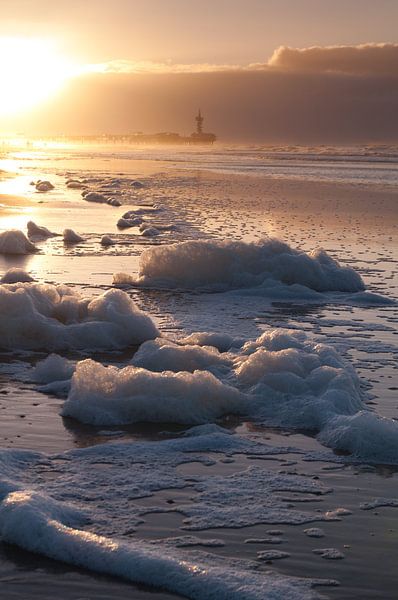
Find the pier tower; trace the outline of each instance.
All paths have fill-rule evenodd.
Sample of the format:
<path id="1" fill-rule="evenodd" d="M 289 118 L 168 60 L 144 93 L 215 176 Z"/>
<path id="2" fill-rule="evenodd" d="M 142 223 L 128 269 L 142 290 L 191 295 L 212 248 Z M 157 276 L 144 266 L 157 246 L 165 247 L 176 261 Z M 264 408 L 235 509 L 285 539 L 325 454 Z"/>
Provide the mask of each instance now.
<path id="1" fill-rule="evenodd" d="M 203 123 L 204 119 L 201 112 L 200 107 L 198 113 L 195 118 L 196 124 L 196 131 L 191 134 L 190 138 L 188 138 L 188 143 L 199 144 L 213 144 L 216 139 L 216 135 L 213 133 L 207 133 L 203 131 Z"/>
<path id="2" fill-rule="evenodd" d="M 203 123 L 204 119 L 201 113 L 200 107 L 198 113 L 199 114 L 195 117 L 196 123 L 196 131 L 198 135 L 202 135 L 203 131 Z"/>

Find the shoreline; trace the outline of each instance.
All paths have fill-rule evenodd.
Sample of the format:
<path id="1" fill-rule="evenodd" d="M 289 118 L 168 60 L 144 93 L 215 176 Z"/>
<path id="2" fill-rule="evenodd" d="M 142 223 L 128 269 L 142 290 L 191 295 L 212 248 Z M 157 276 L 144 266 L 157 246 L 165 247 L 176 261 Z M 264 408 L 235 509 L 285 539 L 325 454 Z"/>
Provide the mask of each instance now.
<path id="1" fill-rule="evenodd" d="M 241 175 L 229 176 L 192 169 L 188 171 L 168 165 L 166 171 L 154 162 L 147 170 L 144 192 L 130 196 L 136 204 L 158 197 L 165 207 L 164 218 L 174 223 L 178 217 L 185 228 L 181 234 L 198 240 L 205 235 L 230 239 L 234 236 L 249 241 L 260 240 L 262 235 L 279 235 L 294 247 L 307 248 L 319 243 L 340 260 L 356 266 L 371 289 L 394 294 L 394 253 L 398 242 L 391 236 L 397 226 L 393 221 L 394 195 L 391 191 L 317 182 L 298 183 Z M 327 524 L 327 537 L 318 541 L 305 537 L 302 526 L 281 526 L 288 536 L 279 549 L 292 551 L 292 557 L 284 562 L 276 561 L 268 568 L 285 574 L 340 578 L 345 582 L 340 588 L 324 588 L 319 591 L 334 599 L 345 598 L 393 599 L 397 582 L 391 563 L 389 575 L 378 597 L 376 589 L 378 573 L 392 557 L 375 559 L 373 548 L 364 544 L 371 538 L 381 553 L 385 537 L 393 554 L 395 536 L 393 508 L 379 509 L 379 519 L 372 512 L 359 511 L 359 500 L 369 500 L 373 494 L 394 496 L 396 485 L 394 468 L 376 467 L 369 471 L 354 467 L 337 468 L 333 463 L 309 463 L 292 454 L 293 465 L 284 466 L 284 462 L 251 460 L 237 455 L 234 463 L 218 460 L 215 465 L 204 466 L 189 462 L 183 467 L 188 478 L 213 473 L 231 473 L 260 462 L 275 471 L 286 469 L 318 478 L 336 488 L 319 506 L 347 506 L 354 509 L 353 523 L 354 534 L 349 538 L 350 520 Z M 141 306 L 159 319 L 161 331 L 180 336 L 201 326 L 210 328 L 217 324 L 225 331 L 238 331 L 244 339 L 251 339 L 253 330 L 284 327 L 304 330 L 322 342 L 331 343 L 355 366 L 362 377 L 370 379 L 378 400 L 386 402 L 389 378 L 396 374 L 392 365 L 383 366 L 383 345 L 395 341 L 387 326 L 393 322 L 392 312 L 384 308 L 327 305 L 310 308 L 267 304 L 261 299 L 224 299 L 222 306 L 213 308 L 214 296 L 190 295 L 131 290 L 131 294 Z M 138 232 L 118 232 L 115 221 L 131 205 L 127 203 L 116 209 L 104 205 L 94 206 L 81 200 L 80 193 L 66 190 L 60 184 L 53 194 L 34 196 L 33 211 L 20 214 L 18 223 L 22 229 L 26 220 L 33 220 L 52 229 L 61 227 L 60 214 L 65 215 L 62 225 L 81 227 L 85 242 L 71 251 L 58 240 L 41 243 L 42 253 L 23 260 L 40 281 L 64 282 L 66 278 L 76 287 L 92 294 L 111 287 L 111 274 L 121 268 L 134 273 L 137 268 L 137 257 L 145 246 Z M 164 426 L 124 428 L 122 436 L 102 435 L 97 430 L 61 420 L 58 413 L 62 401 L 38 393 L 31 385 L 15 382 L 7 383 L 7 375 L 0 376 L 1 399 L 2 421 L 7 430 L 5 443 L 11 448 L 24 447 L 51 453 L 106 442 L 125 442 L 157 439 Z M 0 573 L 6 573 L 8 598 L 23 598 L 33 576 L 39 598 L 62 592 L 64 598 L 74 598 L 73 594 L 111 594 L 115 599 L 125 597 L 128 589 L 135 598 L 179 598 L 157 591 L 139 590 L 134 586 L 15 550 L 7 550 L 0 561 Z M 243 544 L 246 537 L 264 537 L 268 526 L 256 525 L 246 529 L 210 529 L 203 532 L 204 537 L 225 537 L 226 546 L 213 551 L 217 554 L 255 559 L 257 550 L 268 550 L 269 546 Z M 274 446 L 287 444 L 306 449 L 324 449 L 312 436 L 284 430 L 256 430 L 255 424 L 238 421 L 234 425 L 237 435 L 255 434 Z M 173 515 L 153 513 L 137 531 L 137 538 L 151 539 L 184 534 Z M 334 545 L 342 548 L 345 543 L 351 545 L 343 561 L 326 561 L 312 553 L 313 548 Z M 190 489 L 179 494 L 166 489 L 150 496 L 143 504 L 167 503 L 169 499 L 178 506 Z M 101 250 L 98 239 L 106 231 L 117 238 L 119 244 L 112 250 Z M 54 163 L 54 172 L 39 167 L 34 173 L 57 174 L 57 181 L 62 182 L 59 165 Z M 390 410 L 392 419 L 398 415 L 391 392 L 391 406 L 384 403 L 380 410 Z M 114 177 L 120 170 L 117 164 L 108 167 L 107 176 Z M 125 364 L 130 354 L 114 356 L 113 362 Z M 380 325 L 380 329 L 368 327 L 369 318 Z M 163 234 L 163 244 L 174 238 L 170 234 Z M 0 259 L 0 269 L 5 267 L 6 261 Z M 369 215 L 362 215 L 364 205 Z M 361 575 L 367 564 L 369 572 Z M 94 162 L 93 173 L 99 172 Z"/>

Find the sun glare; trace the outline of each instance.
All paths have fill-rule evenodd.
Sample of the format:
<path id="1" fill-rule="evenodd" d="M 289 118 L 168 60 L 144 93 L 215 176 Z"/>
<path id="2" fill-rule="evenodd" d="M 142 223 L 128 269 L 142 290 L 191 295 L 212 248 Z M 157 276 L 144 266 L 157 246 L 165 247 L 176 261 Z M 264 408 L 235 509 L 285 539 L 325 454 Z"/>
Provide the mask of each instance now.
<path id="1" fill-rule="evenodd" d="M 73 75 L 73 65 L 58 52 L 54 42 L 47 40 L 31 38 L 0 37 L 0 79 L 1 83 L 0 104 L 0 116 L 12 115 L 30 109 L 45 100 L 62 87 L 66 80 Z"/>

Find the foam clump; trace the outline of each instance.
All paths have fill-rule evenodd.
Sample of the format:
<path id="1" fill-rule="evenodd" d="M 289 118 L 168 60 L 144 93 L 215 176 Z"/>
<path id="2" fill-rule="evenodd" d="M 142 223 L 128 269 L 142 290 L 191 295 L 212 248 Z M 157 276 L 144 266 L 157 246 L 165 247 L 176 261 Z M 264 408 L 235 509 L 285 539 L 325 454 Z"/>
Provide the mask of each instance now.
<path id="1" fill-rule="evenodd" d="M 315 554 L 319 554 L 322 558 L 330 560 L 340 560 L 345 558 L 345 555 L 339 550 L 335 548 L 324 548 L 320 549 L 315 549 L 311 551 Z"/>
<path id="2" fill-rule="evenodd" d="M 111 206 L 118 207 L 120 207 L 122 204 L 122 202 L 118 199 L 114 197 L 112 197 L 107 199 L 107 204 Z"/>
<path id="3" fill-rule="evenodd" d="M 92 299 L 82 297 L 79 293 L 66 286 L 60 285 L 56 286 L 32 283 L 19 283 L 0 286 L 0 347 L 9 350 L 32 350 L 45 349 L 49 351 L 93 349 L 114 349 L 137 345 L 146 340 L 157 337 L 158 331 L 151 319 L 136 307 L 132 299 L 120 290 L 111 290 Z"/>
<path id="4" fill-rule="evenodd" d="M 75 366 L 73 362 L 65 358 L 53 353 L 51 353 L 47 358 L 37 363 L 34 368 L 31 374 L 31 379 L 38 383 L 45 384 L 60 381 L 69 380 L 72 376 L 75 369 Z"/>
<path id="5" fill-rule="evenodd" d="M 223 333 L 201 332 L 195 332 L 178 341 L 182 344 L 202 346 L 212 346 L 216 348 L 221 352 L 225 352 L 230 349 L 234 342 L 234 338 L 228 334 Z"/>
<path id="6" fill-rule="evenodd" d="M 243 396 L 238 390 L 220 381 L 211 373 L 204 371 L 174 373 L 170 371 L 158 373 L 131 366 L 120 369 L 112 366 L 107 367 L 88 359 L 78 363 L 72 379 L 71 390 L 62 410 L 62 415 L 74 417 L 82 422 L 95 425 L 113 425 L 140 422 L 169 422 L 185 424 L 200 424 L 215 420 L 225 414 L 242 412 Z"/>
<path id="7" fill-rule="evenodd" d="M 63 232 L 63 239 L 64 243 L 71 244 L 76 244 L 81 242 L 84 241 L 84 238 L 71 229 L 65 229 Z"/>
<path id="8" fill-rule="evenodd" d="M 101 245 L 107 247 L 105 246 L 110 246 L 115 244 L 115 242 L 111 237 L 107 235 L 103 235 L 100 242 Z"/>
<path id="9" fill-rule="evenodd" d="M 106 368 L 96 363 L 84 361 L 79 364 L 72 382 L 72 388 L 67 405 L 68 414 L 82 420 L 103 425 L 142 421 L 168 421 L 182 423 L 202 424 L 230 414 L 244 414 L 273 425 L 313 429 L 321 432 L 334 417 L 341 415 L 353 415 L 363 409 L 357 376 L 332 348 L 318 344 L 313 344 L 296 332 L 279 330 L 262 334 L 258 339 L 243 346 L 239 351 L 221 354 L 215 347 L 181 345 L 162 338 L 144 343 L 132 359 L 133 366 L 124 369 Z"/>
<path id="10" fill-rule="evenodd" d="M 97 192 L 93 191 L 89 192 L 84 195 L 84 199 L 89 202 L 100 203 L 107 203 L 107 197 L 102 194 Z"/>
<path id="11" fill-rule="evenodd" d="M 160 338 L 152 322 L 145 324 L 145 336 L 137 322 L 138 317 L 115 318 L 114 300 L 124 306 L 132 301 L 126 294 L 114 298 L 108 293 L 91 302 L 67 298 L 69 292 L 65 292 L 67 305 L 49 309 L 48 300 L 40 299 L 36 302 L 43 304 L 42 315 L 31 324 L 31 316 L 24 306 L 21 311 L 12 299 L 3 311 L 0 294 L 0 325 L 6 333 L 12 327 L 12 333 L 1 338 L 6 348 L 22 347 L 35 348 L 40 347 L 38 340 L 44 340 L 47 348 L 119 347 L 137 342 L 144 342 L 132 359 L 132 364 L 124 368 L 107 367 L 90 360 L 79 362 L 72 378 L 70 391 L 62 413 L 93 425 L 114 425 L 141 422 L 168 422 L 197 425 L 214 424 L 219 419 L 234 414 L 243 415 L 269 426 L 313 430 L 321 443 L 335 450 L 347 452 L 355 459 L 376 463 L 398 463 L 398 422 L 380 417 L 366 408 L 357 374 L 332 347 L 309 341 L 303 332 L 283 330 L 266 331 L 256 339 L 222 353 L 215 347 L 180 343 Z M 91 303 L 105 304 L 100 312 Z M 85 322 L 92 319 L 104 321 L 96 324 Z M 64 322 L 55 326 L 53 317 Z M 124 294 L 119 290 L 113 290 L 113 294 Z M 130 320 L 132 333 L 127 334 Z M 13 321 L 13 309 L 18 317 Z M 207 333 L 202 341 L 210 339 Z M 89 344 L 85 338 L 96 341 Z"/>
<path id="12" fill-rule="evenodd" d="M 288 245 L 276 239 L 270 239 L 257 243 L 248 243 L 240 241 L 189 241 L 147 249 L 141 255 L 138 280 L 130 277 L 130 283 L 156 286 L 160 285 L 172 288 L 176 287 L 189 289 L 202 288 L 218 291 L 263 286 L 269 287 L 271 281 L 287 286 L 301 286 L 316 292 L 338 291 L 345 292 L 357 292 L 366 289 L 359 274 L 351 268 L 343 267 L 324 251 L 320 250 L 309 253 L 293 249 Z M 124 283 L 129 281 L 126 275 Z"/>
<path id="13" fill-rule="evenodd" d="M 323 530 L 319 528 L 314 527 L 312 528 L 308 528 L 304 530 L 304 532 L 308 537 L 317 538 L 321 538 L 325 536 L 325 534 Z"/>
<path id="14" fill-rule="evenodd" d="M 28 236 L 31 240 L 38 241 L 57 236 L 58 234 L 52 232 L 47 228 L 43 226 L 38 225 L 32 221 L 27 222 L 27 228 Z"/>
<path id="15" fill-rule="evenodd" d="M 54 185 L 51 182 L 47 180 L 38 180 L 35 185 L 36 191 L 41 192 L 46 192 L 50 191 L 54 189 Z"/>
<path id="16" fill-rule="evenodd" d="M 139 226 L 142 222 L 142 218 L 140 217 L 136 217 L 132 218 L 128 217 L 122 217 L 117 221 L 117 226 L 119 229 L 123 229 L 130 228 L 135 226 Z"/>
<path id="17" fill-rule="evenodd" d="M 291 556 L 288 552 L 277 550 L 266 550 L 264 551 L 258 551 L 257 553 L 257 557 L 261 560 L 270 561 L 274 560 L 278 560 L 288 558 Z"/>
<path id="18" fill-rule="evenodd" d="M 159 235 L 161 233 L 159 229 L 153 226 L 146 224 L 145 226 L 141 225 L 140 227 L 141 235 L 145 237 L 155 237 Z"/>
<path id="19" fill-rule="evenodd" d="M 18 230 L 8 230 L 0 233 L 0 254 L 21 255 L 25 255 L 33 253 L 38 252 L 38 248 L 28 239 L 22 231 Z"/>
<path id="20" fill-rule="evenodd" d="M 202 370 L 227 364 L 232 362 L 221 355 L 216 348 L 212 347 L 198 346 L 182 346 L 165 339 L 166 338 L 159 338 L 143 343 L 133 358 L 131 362 L 134 366 L 139 367 L 158 372 L 163 371 L 172 371 L 176 372 L 181 371 L 193 372 L 197 370 Z"/>
<path id="21" fill-rule="evenodd" d="M 0 280 L 0 283 L 7 284 L 22 282 L 30 282 L 34 281 L 33 277 L 26 271 L 23 268 L 14 267 L 7 270 L 7 271 Z"/>
<path id="22" fill-rule="evenodd" d="M 301 331 L 291 330 L 281 328 L 277 329 L 264 331 L 256 340 L 246 342 L 243 346 L 242 350 L 244 354 L 250 354 L 259 348 L 263 348 L 270 352 L 280 351 L 293 348 L 302 349 L 307 339 L 305 332 Z"/>
<path id="23" fill-rule="evenodd" d="M 74 179 L 68 179 L 66 182 L 66 187 L 70 189 L 81 189 L 85 187 L 85 185 L 82 181 Z"/>
<path id="24" fill-rule="evenodd" d="M 229 430 L 214 423 L 209 423 L 207 424 L 194 426 L 190 428 L 184 432 L 184 436 L 189 437 L 193 437 L 217 434 L 229 435 L 233 435 L 233 432 Z"/>
<path id="25" fill-rule="evenodd" d="M 393 419 L 386 418 L 367 410 L 362 410 L 350 415 L 339 415 L 329 421 L 318 436 L 320 442 L 337 450 L 348 452 L 352 455 L 368 462 L 398 464 L 398 422 Z"/>
<path id="26" fill-rule="evenodd" d="M 257 402 L 256 413 L 257 417 L 273 425 L 295 428 L 312 429 L 320 432 L 336 415 L 352 415 L 363 409 L 359 381 L 355 371 L 329 346 L 309 342 L 304 335 L 294 331 L 284 330 L 276 330 L 272 332 L 266 332 L 253 342 L 249 342 L 243 346 L 241 354 L 235 358 L 235 372 L 240 388 L 245 390 Z"/>

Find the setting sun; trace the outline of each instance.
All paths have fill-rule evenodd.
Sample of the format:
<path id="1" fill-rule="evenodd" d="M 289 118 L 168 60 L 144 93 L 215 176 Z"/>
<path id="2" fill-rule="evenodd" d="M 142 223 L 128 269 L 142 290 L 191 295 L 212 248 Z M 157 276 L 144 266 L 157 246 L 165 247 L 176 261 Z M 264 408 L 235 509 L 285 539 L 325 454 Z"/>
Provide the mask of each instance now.
<path id="1" fill-rule="evenodd" d="M 0 116 L 15 114 L 33 107 L 49 97 L 60 88 L 73 71 L 72 64 L 64 57 L 58 53 L 54 42 L 47 40 L 34 38 L 0 37 L 0 79 L 2 83 L 2 88 L 0 98 Z"/>

